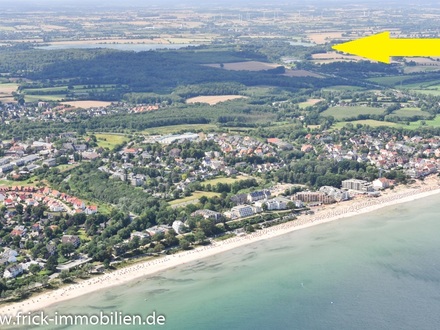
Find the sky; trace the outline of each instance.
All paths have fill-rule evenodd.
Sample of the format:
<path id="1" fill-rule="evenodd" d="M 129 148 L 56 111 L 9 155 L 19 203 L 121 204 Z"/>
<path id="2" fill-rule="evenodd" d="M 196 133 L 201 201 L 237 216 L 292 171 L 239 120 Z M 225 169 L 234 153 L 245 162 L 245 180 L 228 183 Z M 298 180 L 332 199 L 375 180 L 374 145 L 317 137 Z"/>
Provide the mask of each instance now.
<path id="1" fill-rule="evenodd" d="M 125 1 L 117 0 L 0 0 L 0 8 L 13 10 L 18 8 L 30 10 L 37 10 L 70 8 L 93 7 L 91 8 L 142 7 L 147 8 L 152 6 L 165 8 L 170 7 L 183 7 L 187 6 L 196 7 L 229 7 L 233 6 L 237 7 L 241 6 L 258 7 L 289 6 L 313 4 L 321 6 L 342 4 L 359 4 L 372 3 L 381 4 L 389 6 L 394 4 L 400 6 L 405 3 L 438 3 L 438 1 L 428 0 L 329 0 L 123 0 Z"/>

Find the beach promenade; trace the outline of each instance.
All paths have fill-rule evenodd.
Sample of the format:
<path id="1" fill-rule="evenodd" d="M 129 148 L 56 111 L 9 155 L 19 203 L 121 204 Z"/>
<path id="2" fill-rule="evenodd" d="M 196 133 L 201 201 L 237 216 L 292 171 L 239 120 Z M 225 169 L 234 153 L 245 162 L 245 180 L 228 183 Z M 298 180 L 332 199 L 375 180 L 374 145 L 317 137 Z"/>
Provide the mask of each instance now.
<path id="1" fill-rule="evenodd" d="M 149 261 L 136 264 L 73 284 L 65 286 L 59 289 L 34 296 L 26 300 L 0 307 L 0 314 L 14 315 L 19 311 L 26 313 L 30 311 L 41 311 L 48 307 L 63 301 L 89 294 L 95 291 L 123 284 L 139 278 L 148 276 L 158 272 L 216 254 L 224 252 L 248 244 L 289 233 L 293 231 L 308 228 L 312 226 L 377 210 L 381 208 L 411 201 L 440 193 L 439 179 L 434 177 L 415 187 L 400 187 L 394 191 L 388 191 L 380 197 L 363 197 L 338 204 L 329 205 L 317 208 L 314 215 L 301 215 L 296 220 L 260 230 L 248 235 L 234 237 L 223 241 L 215 242 L 210 245 L 162 257 Z"/>

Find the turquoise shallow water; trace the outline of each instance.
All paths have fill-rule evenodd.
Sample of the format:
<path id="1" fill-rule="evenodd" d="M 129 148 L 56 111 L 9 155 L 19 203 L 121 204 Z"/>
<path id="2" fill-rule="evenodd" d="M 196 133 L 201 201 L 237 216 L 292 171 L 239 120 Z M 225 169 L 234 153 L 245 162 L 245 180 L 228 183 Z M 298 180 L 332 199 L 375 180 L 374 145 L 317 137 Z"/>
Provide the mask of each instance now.
<path id="1" fill-rule="evenodd" d="M 372 213 L 317 226 L 273 239 L 260 242 L 160 273 L 148 278 L 66 302 L 47 311 L 51 313 L 93 313 L 117 311 L 147 315 L 153 311 L 166 316 L 166 326 L 128 326 L 104 327 L 114 329 L 345 329 L 438 329 L 440 324 L 440 208 L 438 195 L 429 198 L 391 207 Z M 105 328 L 96 326 L 56 327 L 50 329 L 98 329 Z"/>

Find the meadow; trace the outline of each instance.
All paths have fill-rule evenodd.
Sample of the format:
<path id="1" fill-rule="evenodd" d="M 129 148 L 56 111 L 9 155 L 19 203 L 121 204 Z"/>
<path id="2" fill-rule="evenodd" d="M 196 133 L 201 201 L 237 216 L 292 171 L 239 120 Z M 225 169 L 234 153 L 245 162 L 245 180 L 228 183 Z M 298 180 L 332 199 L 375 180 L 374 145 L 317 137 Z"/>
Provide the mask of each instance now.
<path id="1" fill-rule="evenodd" d="M 218 129 L 217 125 L 213 124 L 182 124 L 180 125 L 176 125 L 164 126 L 152 128 L 147 129 L 141 132 L 141 133 L 149 135 L 161 135 L 174 134 L 182 132 L 206 130 L 204 131 L 210 131 Z"/>
<path id="2" fill-rule="evenodd" d="M 129 140 L 129 138 L 124 135 L 120 134 L 102 133 L 96 133 L 95 135 L 97 139 L 97 143 L 99 147 L 105 148 L 109 148 L 111 150 L 117 145 L 119 145 Z"/>
<path id="3" fill-rule="evenodd" d="M 219 95 L 217 96 L 199 96 L 187 99 L 186 102 L 187 104 L 202 103 L 206 103 L 210 105 L 214 105 L 218 103 L 227 101 L 241 98 L 245 98 L 245 96 L 237 95 Z"/>
<path id="4" fill-rule="evenodd" d="M 212 186 L 216 185 L 217 183 L 230 184 L 231 184 L 238 181 L 252 178 L 252 177 L 240 175 L 235 178 L 229 177 L 221 177 L 209 180 L 202 182 L 202 186 L 205 186 L 209 184 Z"/>
<path id="5" fill-rule="evenodd" d="M 358 106 L 349 106 L 345 107 L 337 106 L 335 107 L 331 107 L 326 110 L 322 113 L 322 116 L 333 116 L 337 120 L 342 120 L 346 118 L 355 118 L 359 115 L 380 115 L 384 113 L 384 108 L 378 108 Z"/>
<path id="6" fill-rule="evenodd" d="M 209 198 L 217 196 L 218 198 L 221 194 L 213 192 L 195 191 L 196 192 L 193 192 L 191 196 L 189 196 L 171 201 L 171 202 L 168 203 L 173 206 L 176 206 L 180 204 L 189 203 L 194 203 L 192 204 L 198 203 L 200 197 L 205 196 Z"/>
<path id="7" fill-rule="evenodd" d="M 358 124 L 371 126 L 372 127 L 379 127 L 383 126 L 392 127 L 398 127 L 401 125 L 392 122 L 382 121 L 372 120 L 369 119 L 365 120 L 347 121 L 343 121 L 335 123 L 332 127 L 332 128 L 336 129 L 340 129 L 344 127 L 349 123 L 355 126 Z"/>

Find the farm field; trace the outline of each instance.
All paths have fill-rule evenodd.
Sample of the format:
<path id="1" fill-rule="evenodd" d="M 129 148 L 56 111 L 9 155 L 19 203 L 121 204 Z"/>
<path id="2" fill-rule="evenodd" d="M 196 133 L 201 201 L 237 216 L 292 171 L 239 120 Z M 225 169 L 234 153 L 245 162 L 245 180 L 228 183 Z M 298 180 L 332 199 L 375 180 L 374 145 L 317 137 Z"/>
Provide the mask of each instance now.
<path id="1" fill-rule="evenodd" d="M 244 98 L 248 98 L 247 97 L 239 95 L 220 95 L 218 96 L 199 96 L 187 99 L 186 102 L 187 104 L 202 103 L 206 103 L 210 105 L 214 105 L 218 103 L 236 99 Z"/>
<path id="2" fill-rule="evenodd" d="M 426 94 L 424 95 L 440 96 L 440 90 L 434 89 L 414 89 L 413 91 L 417 93 Z"/>
<path id="3" fill-rule="evenodd" d="M 393 112 L 393 115 L 396 115 L 402 117 L 411 117 L 416 115 L 419 116 L 423 116 L 427 117 L 431 115 L 427 112 L 423 111 L 419 108 L 403 108 Z"/>
<path id="4" fill-rule="evenodd" d="M 434 128 L 440 127 L 440 116 L 436 116 L 433 120 L 429 120 L 410 122 L 410 124 L 408 125 L 402 125 L 402 127 L 410 129 L 416 129 L 422 127 L 436 127 Z"/>
<path id="5" fill-rule="evenodd" d="M 338 61 L 359 61 L 364 59 L 358 56 L 346 55 L 340 54 L 334 51 L 329 51 L 331 52 L 312 54 L 312 59 L 314 63 L 326 64 Z"/>
<path id="6" fill-rule="evenodd" d="M 105 107 L 111 105 L 111 102 L 101 101 L 88 100 L 84 100 L 82 101 L 68 101 L 61 103 L 64 105 L 69 105 L 76 108 L 85 108 L 101 107 Z"/>
<path id="7" fill-rule="evenodd" d="M 97 139 L 97 143 L 99 147 L 112 149 L 117 145 L 121 144 L 129 140 L 128 137 L 125 136 L 121 134 L 100 133 L 96 133 L 95 135 Z"/>
<path id="8" fill-rule="evenodd" d="M 318 103 L 324 99 L 308 99 L 307 101 L 299 103 L 298 106 L 303 109 L 304 108 L 309 107 L 307 106 L 312 106 Z"/>
<path id="9" fill-rule="evenodd" d="M 245 62 L 223 63 L 223 69 L 235 71 L 260 71 L 273 69 L 279 66 L 278 64 L 261 62 L 255 61 L 249 61 Z M 205 64 L 205 66 L 207 66 L 215 68 L 222 68 L 220 64 Z"/>
<path id="10" fill-rule="evenodd" d="M 147 129 L 141 132 L 141 133 L 149 135 L 160 135 L 173 134 L 185 131 L 192 131 L 205 130 L 209 131 L 214 130 L 218 128 L 215 124 L 183 124 L 181 125 L 176 125 L 164 126 L 152 128 Z"/>
<path id="11" fill-rule="evenodd" d="M 306 70 L 296 70 L 286 69 L 284 74 L 285 76 L 294 77 L 310 77 L 319 78 L 323 78 L 323 76 Z"/>
<path id="12" fill-rule="evenodd" d="M 391 122 L 384 121 L 380 121 L 367 119 L 367 120 L 346 121 L 339 122 L 334 124 L 331 128 L 339 129 L 343 128 L 346 124 L 350 123 L 355 126 L 358 124 L 371 126 L 372 127 L 378 127 L 382 126 L 393 127 L 397 127 L 401 126 L 401 125 Z"/>
<path id="13" fill-rule="evenodd" d="M 13 83 L 1 83 L 0 86 L 0 101 L 5 102 L 10 102 L 14 101 L 12 94 L 12 93 L 17 91 L 18 85 L 19 84 Z"/>
<path id="14" fill-rule="evenodd" d="M 337 120 L 342 120 L 345 118 L 355 118 L 359 115 L 380 115 L 384 113 L 384 109 L 380 108 L 366 107 L 358 106 L 349 107 L 345 107 L 335 106 L 337 107 L 332 107 L 328 109 L 321 114 L 324 116 L 333 116 Z"/>
<path id="15" fill-rule="evenodd" d="M 344 85 L 336 85 L 334 86 L 321 89 L 324 91 L 359 91 L 364 90 L 366 89 L 358 86 Z"/>
<path id="16" fill-rule="evenodd" d="M 55 95 L 24 95 L 24 98 L 26 102 L 30 102 L 47 101 L 60 101 L 66 97 L 66 94 L 57 94 Z"/>

